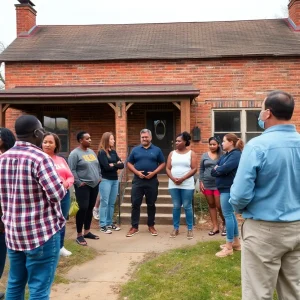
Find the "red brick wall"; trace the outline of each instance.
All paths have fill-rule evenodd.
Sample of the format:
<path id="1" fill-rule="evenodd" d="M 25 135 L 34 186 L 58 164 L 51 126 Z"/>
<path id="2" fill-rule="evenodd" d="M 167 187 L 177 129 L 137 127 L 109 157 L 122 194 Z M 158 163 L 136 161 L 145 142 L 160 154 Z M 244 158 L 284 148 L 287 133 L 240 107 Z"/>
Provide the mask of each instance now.
<path id="1" fill-rule="evenodd" d="M 192 83 L 195 87 L 200 89 L 200 95 L 197 99 L 197 106 L 191 106 L 191 130 L 196 124 L 201 128 L 202 136 L 202 141 L 191 144 L 193 148 L 199 154 L 207 150 L 207 139 L 212 135 L 211 122 L 211 107 L 260 107 L 261 102 L 269 91 L 276 89 L 281 89 L 291 93 L 298 101 L 300 94 L 300 82 L 299 78 L 300 66 L 300 60 L 296 58 L 255 58 L 253 59 L 201 60 L 184 60 L 171 62 L 161 61 L 119 62 L 89 63 L 46 63 L 42 64 L 36 63 L 6 63 L 6 89 L 21 86 L 77 85 L 128 84 L 163 84 Z M 89 104 L 81 108 L 89 111 L 94 117 L 90 118 L 87 111 L 83 118 L 77 111 L 71 119 L 76 129 L 72 131 L 73 135 L 83 121 L 91 132 L 99 139 L 102 126 L 111 127 L 101 118 L 102 114 L 99 110 L 99 116 L 91 109 Z M 137 115 L 129 115 L 140 108 L 135 103 L 129 110 L 128 121 L 128 135 L 129 143 L 135 143 L 141 126 L 144 120 L 137 110 Z M 300 111 L 296 105 L 294 119 L 296 126 L 300 127 Z M 179 132 L 180 125 L 177 111 L 176 124 L 176 132 Z M 110 119 L 114 120 L 113 110 L 107 106 L 107 110 L 112 114 Z M 8 111 L 7 118 L 11 119 L 11 111 Z M 72 140 L 72 147 L 76 144 Z"/>
<path id="2" fill-rule="evenodd" d="M 16 5 L 17 21 L 17 37 L 20 33 L 24 32 L 28 32 L 31 29 L 36 25 L 36 14 L 35 10 L 30 7 L 26 5 Z"/>
<path id="3" fill-rule="evenodd" d="M 289 4 L 289 17 L 292 19 L 296 26 L 300 26 L 300 1 L 298 0 L 292 0 Z"/>

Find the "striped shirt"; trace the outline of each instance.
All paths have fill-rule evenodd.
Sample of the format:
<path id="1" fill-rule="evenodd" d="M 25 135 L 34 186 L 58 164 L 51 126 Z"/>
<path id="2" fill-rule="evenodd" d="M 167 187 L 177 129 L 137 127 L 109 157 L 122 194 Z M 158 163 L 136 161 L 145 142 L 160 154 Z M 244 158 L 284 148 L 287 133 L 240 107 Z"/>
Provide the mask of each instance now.
<path id="1" fill-rule="evenodd" d="M 39 148 L 31 143 L 16 141 L 15 146 L 0 156 L 0 201 L 3 213 L 2 219 L 5 226 L 6 239 L 7 247 L 12 250 L 21 251 L 34 249 L 42 245 L 64 226 L 65 222 L 60 206 L 60 202 L 66 192 L 55 169 L 52 159 Z"/>

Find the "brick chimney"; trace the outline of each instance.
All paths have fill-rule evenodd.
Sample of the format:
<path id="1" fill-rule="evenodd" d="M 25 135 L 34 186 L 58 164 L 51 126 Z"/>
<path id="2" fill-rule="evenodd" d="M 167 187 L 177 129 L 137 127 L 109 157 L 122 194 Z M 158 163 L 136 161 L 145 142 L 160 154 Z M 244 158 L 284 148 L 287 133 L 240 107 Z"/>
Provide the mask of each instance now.
<path id="1" fill-rule="evenodd" d="M 300 26 L 300 0 L 290 0 L 288 5 L 289 15 L 289 19 L 293 22 L 296 27 Z"/>
<path id="2" fill-rule="evenodd" d="M 16 9 L 17 30 L 17 36 L 18 36 L 22 33 L 28 33 L 35 25 L 36 27 L 36 10 L 32 7 L 35 6 L 34 3 L 29 0 L 17 0 L 21 3 L 15 5 Z"/>

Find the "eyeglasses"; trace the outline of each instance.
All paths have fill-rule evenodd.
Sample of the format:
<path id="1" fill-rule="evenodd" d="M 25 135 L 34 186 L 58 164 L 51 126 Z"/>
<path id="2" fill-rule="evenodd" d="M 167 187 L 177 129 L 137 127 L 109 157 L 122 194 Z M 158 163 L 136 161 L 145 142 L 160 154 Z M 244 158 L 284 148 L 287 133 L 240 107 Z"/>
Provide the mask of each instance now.
<path id="1" fill-rule="evenodd" d="M 36 133 L 38 131 L 42 133 L 43 134 L 47 133 L 46 132 L 44 128 L 39 128 L 35 130 L 34 133 Z"/>

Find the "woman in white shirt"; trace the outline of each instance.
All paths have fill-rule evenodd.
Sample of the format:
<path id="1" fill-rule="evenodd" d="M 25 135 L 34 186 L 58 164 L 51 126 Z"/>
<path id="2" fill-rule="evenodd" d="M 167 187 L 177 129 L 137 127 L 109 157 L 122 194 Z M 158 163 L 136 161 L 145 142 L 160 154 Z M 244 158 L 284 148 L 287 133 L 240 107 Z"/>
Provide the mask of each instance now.
<path id="1" fill-rule="evenodd" d="M 167 162 L 166 172 L 169 178 L 169 183 L 168 187 L 172 198 L 173 206 L 173 224 L 174 228 L 169 237 L 175 238 L 179 233 L 181 206 L 183 206 L 185 211 L 187 227 L 188 229 L 187 236 L 188 240 L 193 238 L 193 213 L 192 202 L 195 186 L 193 175 L 197 172 L 197 167 L 196 156 L 195 152 L 187 148 L 190 144 L 191 137 L 189 133 L 185 131 L 176 137 L 176 149 L 169 154 Z"/>

